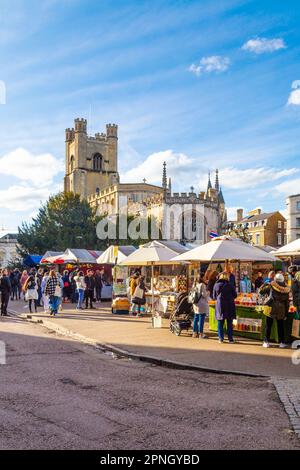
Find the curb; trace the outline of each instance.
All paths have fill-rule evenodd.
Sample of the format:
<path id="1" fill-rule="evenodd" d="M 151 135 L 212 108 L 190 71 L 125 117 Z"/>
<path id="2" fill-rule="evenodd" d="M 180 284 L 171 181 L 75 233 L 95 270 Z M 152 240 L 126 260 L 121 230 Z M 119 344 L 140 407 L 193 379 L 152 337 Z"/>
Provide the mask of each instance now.
<path id="1" fill-rule="evenodd" d="M 155 356 L 143 355 L 127 351 L 120 348 L 119 347 L 104 343 L 100 343 L 92 339 L 67 329 L 61 326 L 56 325 L 49 321 L 41 319 L 36 320 L 29 314 L 21 314 L 10 309 L 9 314 L 10 314 L 26 321 L 42 325 L 46 328 L 64 336 L 66 336 L 94 347 L 104 352 L 109 352 L 113 353 L 117 356 L 124 357 L 134 360 L 145 362 L 159 366 L 173 369 L 194 371 L 239 376 L 266 379 L 270 379 L 271 377 L 267 375 L 252 373 L 251 372 L 235 371 L 225 369 L 211 368 L 203 366 L 194 365 L 186 363 L 164 359 Z"/>

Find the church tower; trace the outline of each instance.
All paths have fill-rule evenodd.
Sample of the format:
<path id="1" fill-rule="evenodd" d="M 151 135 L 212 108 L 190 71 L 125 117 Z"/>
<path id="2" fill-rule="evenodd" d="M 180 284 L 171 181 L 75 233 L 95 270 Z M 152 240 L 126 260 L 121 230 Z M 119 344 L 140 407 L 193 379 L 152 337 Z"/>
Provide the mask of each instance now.
<path id="1" fill-rule="evenodd" d="M 114 184 L 119 182 L 118 165 L 118 126 L 114 124 L 106 124 L 106 133 L 97 133 L 93 136 L 87 136 L 87 119 L 75 119 L 75 127 L 66 129 L 66 170 L 64 182 L 64 190 L 73 192 L 80 195 L 82 198 L 86 198 Z"/>

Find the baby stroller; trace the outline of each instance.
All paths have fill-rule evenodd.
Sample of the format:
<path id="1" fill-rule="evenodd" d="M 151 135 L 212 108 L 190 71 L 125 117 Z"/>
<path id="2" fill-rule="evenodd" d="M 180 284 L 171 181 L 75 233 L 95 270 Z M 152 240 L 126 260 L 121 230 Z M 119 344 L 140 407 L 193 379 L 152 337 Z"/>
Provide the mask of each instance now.
<path id="1" fill-rule="evenodd" d="M 179 336 L 183 330 L 187 330 L 191 329 L 193 316 L 194 316 L 192 304 L 188 302 L 188 293 L 182 293 L 178 295 L 174 311 L 171 315 L 170 320 L 170 331 L 176 335 Z"/>

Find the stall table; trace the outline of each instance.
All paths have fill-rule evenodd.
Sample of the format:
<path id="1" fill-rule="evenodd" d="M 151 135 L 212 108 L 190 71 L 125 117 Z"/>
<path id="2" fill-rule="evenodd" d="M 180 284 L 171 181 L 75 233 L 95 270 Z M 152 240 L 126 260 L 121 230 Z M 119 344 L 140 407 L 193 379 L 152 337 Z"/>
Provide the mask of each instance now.
<path id="1" fill-rule="evenodd" d="M 236 305 L 236 319 L 233 323 L 233 327 L 234 335 L 252 339 L 263 340 L 264 338 L 266 321 L 266 317 L 259 306 L 252 306 Z M 210 302 L 209 311 L 209 329 L 212 331 L 218 331 L 218 323 L 215 317 L 215 303 Z M 285 343 L 291 343 L 291 336 L 293 319 L 293 315 L 289 314 L 287 319 L 285 322 Z M 277 322 L 274 320 L 271 332 L 271 341 L 278 343 L 279 341 L 278 337 Z"/>

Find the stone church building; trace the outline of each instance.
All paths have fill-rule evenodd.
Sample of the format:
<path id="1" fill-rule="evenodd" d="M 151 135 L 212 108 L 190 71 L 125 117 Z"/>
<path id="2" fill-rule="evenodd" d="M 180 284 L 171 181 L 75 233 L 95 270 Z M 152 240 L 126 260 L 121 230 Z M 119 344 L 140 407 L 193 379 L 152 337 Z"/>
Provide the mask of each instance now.
<path id="1" fill-rule="evenodd" d="M 109 214 L 110 215 L 119 214 L 123 207 L 127 205 L 129 215 L 139 216 L 154 216 L 162 226 L 173 207 L 184 208 L 181 223 L 187 223 L 194 231 L 197 224 L 201 227 L 202 234 L 201 239 L 203 243 L 209 240 L 209 232 L 214 231 L 221 234 L 226 218 L 225 201 L 219 184 L 218 171 L 216 169 L 216 179 L 213 187 L 209 175 L 207 190 L 197 193 L 192 186 L 189 193 L 172 192 L 172 182 L 167 177 L 166 163 L 164 163 L 161 186 L 148 184 L 145 179 L 140 183 L 121 183 L 118 171 L 118 126 L 114 124 L 106 124 L 106 133 L 97 133 L 93 136 L 87 135 L 87 121 L 83 119 L 75 119 L 75 127 L 66 129 L 66 170 L 64 182 L 64 189 L 78 194 L 83 198 L 87 199 L 90 205 L 96 209 L 99 215 Z M 189 237 L 181 235 L 174 238 L 189 241 Z M 167 237 L 174 237 L 174 226 Z M 173 226 L 178 225 L 173 218 L 171 222 Z"/>

